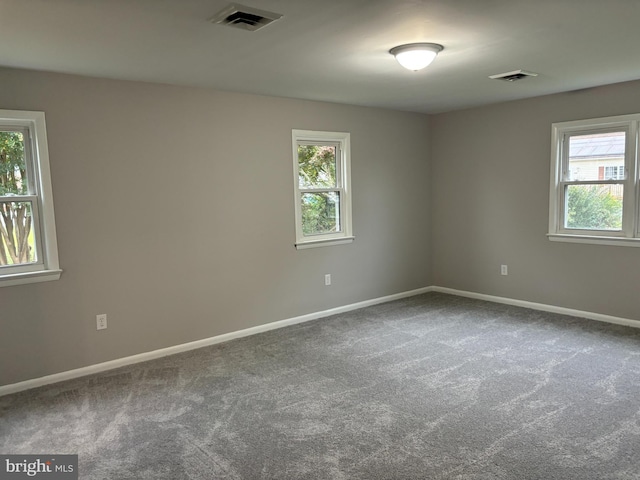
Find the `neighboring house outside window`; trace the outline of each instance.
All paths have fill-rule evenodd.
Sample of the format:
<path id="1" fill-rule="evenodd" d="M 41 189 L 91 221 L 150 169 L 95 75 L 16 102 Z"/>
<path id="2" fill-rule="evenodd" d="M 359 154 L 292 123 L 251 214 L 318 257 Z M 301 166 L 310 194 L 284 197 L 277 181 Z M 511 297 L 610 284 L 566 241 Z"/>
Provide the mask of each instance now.
<path id="1" fill-rule="evenodd" d="M 637 202 L 640 186 L 637 167 L 637 142 L 640 115 L 625 115 L 625 116 L 556 123 L 552 127 L 552 155 L 550 197 L 549 240 L 574 242 L 640 246 L 639 226 L 640 222 Z"/>
<path id="2" fill-rule="evenodd" d="M 350 133 L 300 130 L 292 130 L 293 147 L 296 238 L 295 244 L 298 249 L 353 242 L 351 213 L 350 162 Z"/>
<path id="3" fill-rule="evenodd" d="M 50 174 L 45 119 L 43 112 L 0 110 L 0 286 L 5 286 L 53 280 L 57 280 L 60 276 Z"/>
<path id="4" fill-rule="evenodd" d="M 625 168 L 624 165 L 612 166 L 604 165 L 599 167 L 599 179 L 610 180 L 624 179 L 625 174 L 624 172 Z"/>

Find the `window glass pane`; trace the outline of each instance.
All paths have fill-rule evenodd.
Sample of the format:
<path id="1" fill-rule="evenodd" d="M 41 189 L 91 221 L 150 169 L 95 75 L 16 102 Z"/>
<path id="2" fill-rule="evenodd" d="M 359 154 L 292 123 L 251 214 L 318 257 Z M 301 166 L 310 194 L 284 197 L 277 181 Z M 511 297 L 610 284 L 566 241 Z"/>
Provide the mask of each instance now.
<path id="1" fill-rule="evenodd" d="M 24 140 L 23 133 L 19 132 L 5 131 L 0 131 L 0 196 L 10 194 L 28 194 L 25 158 Z"/>
<path id="2" fill-rule="evenodd" d="M 336 146 L 314 145 L 298 145 L 298 156 L 299 188 L 328 188 L 337 187 L 336 168 Z"/>
<path id="3" fill-rule="evenodd" d="M 301 193 L 302 221 L 303 232 L 304 236 L 332 233 L 341 231 L 340 219 L 339 215 L 340 209 L 340 192 L 322 192 L 320 193 Z"/>
<path id="4" fill-rule="evenodd" d="M 616 166 L 604 166 L 604 180 L 617 180 L 625 178 L 624 165 L 620 165 Z"/>
<path id="5" fill-rule="evenodd" d="M 625 146 L 626 132 L 609 132 L 596 134 L 569 136 L 569 163 L 568 167 L 570 181 L 584 181 L 617 179 L 624 178 Z"/>
<path id="6" fill-rule="evenodd" d="M 566 190 L 566 203 L 565 228 L 593 230 L 622 230 L 623 185 L 617 184 L 615 185 L 567 185 Z"/>
<path id="7" fill-rule="evenodd" d="M 26 264 L 33 263 L 37 261 L 31 202 L 24 202 L 0 201 L 0 266 Z"/>

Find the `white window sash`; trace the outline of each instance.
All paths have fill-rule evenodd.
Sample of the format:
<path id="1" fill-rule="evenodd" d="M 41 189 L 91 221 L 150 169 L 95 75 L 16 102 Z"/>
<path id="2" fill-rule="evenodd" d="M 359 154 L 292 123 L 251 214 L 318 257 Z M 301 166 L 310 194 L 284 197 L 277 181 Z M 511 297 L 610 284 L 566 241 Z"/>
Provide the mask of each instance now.
<path id="1" fill-rule="evenodd" d="M 0 266 L 0 286 L 7 286 L 53 280 L 60 278 L 60 273 L 54 213 L 45 119 L 44 112 L 6 110 L 0 110 L 0 131 L 19 131 L 24 133 L 26 173 L 29 195 L 0 195 L 0 201 L 6 202 L 27 201 L 31 203 L 32 217 L 37 259 L 36 263 Z"/>
<path id="2" fill-rule="evenodd" d="M 353 240 L 351 220 L 350 175 L 350 163 L 347 157 L 350 151 L 349 138 L 349 133 L 300 130 L 293 129 L 292 138 L 294 169 L 294 177 L 296 244 L 297 249 L 330 244 L 346 243 Z M 299 186 L 299 174 L 298 147 L 306 145 L 336 146 L 336 187 L 307 188 Z M 328 193 L 337 191 L 340 195 L 340 202 L 338 211 L 340 231 L 330 233 L 321 233 L 313 235 L 303 235 L 301 198 L 303 193 Z"/>
<path id="3" fill-rule="evenodd" d="M 635 244 L 639 241 L 638 234 L 640 208 L 638 190 L 638 125 L 640 121 L 640 114 L 552 124 L 552 137 L 549 221 L 549 236 L 551 240 L 570 241 L 583 241 L 587 243 L 628 244 Z M 623 195 L 622 229 L 618 230 L 590 230 L 565 228 L 566 196 L 566 188 L 571 185 L 623 185 Z M 624 167 L 616 166 L 616 171 L 622 167 L 623 178 L 607 180 L 590 180 L 586 181 L 570 180 L 569 163 L 569 138 L 574 136 L 622 131 L 626 134 Z M 630 240 L 627 242 L 620 242 L 620 240 Z M 600 243 L 599 236 L 604 240 Z M 611 238 L 611 242 L 605 241 Z"/>

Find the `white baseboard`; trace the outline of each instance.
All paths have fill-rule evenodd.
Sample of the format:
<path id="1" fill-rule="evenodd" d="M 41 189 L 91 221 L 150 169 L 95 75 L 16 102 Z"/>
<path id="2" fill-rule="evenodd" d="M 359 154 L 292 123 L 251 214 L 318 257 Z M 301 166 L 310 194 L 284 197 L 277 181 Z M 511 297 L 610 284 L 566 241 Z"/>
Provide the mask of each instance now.
<path id="1" fill-rule="evenodd" d="M 358 309 L 429 292 L 437 292 L 537 310 L 561 314 L 631 327 L 640 328 L 640 321 L 636 320 L 584 311 L 508 298 L 436 286 L 431 286 L 373 299 L 266 324 L 187 343 L 143 353 L 118 359 L 8 385 L 0 386 L 0 396 L 6 395 L 50 384 L 81 377 L 163 357 L 204 347 L 255 334 Z"/>
<path id="2" fill-rule="evenodd" d="M 591 320 L 633 327 L 640 328 L 640 321 L 638 320 L 624 318 L 556 306 L 490 295 L 436 286 L 431 286 L 430 291 L 443 293 L 504 304 L 522 307 L 537 310 L 561 314 L 575 317 L 579 317 Z"/>
<path id="3" fill-rule="evenodd" d="M 50 384 L 77 378 L 163 357 L 200 348 L 259 333 L 309 321 L 374 305 L 426 293 L 432 290 L 432 286 L 399 293 L 347 305 L 309 314 L 278 321 L 204 339 L 160 349 L 67 371 L 3 386 L 0 386 L 0 396 L 6 395 Z"/>

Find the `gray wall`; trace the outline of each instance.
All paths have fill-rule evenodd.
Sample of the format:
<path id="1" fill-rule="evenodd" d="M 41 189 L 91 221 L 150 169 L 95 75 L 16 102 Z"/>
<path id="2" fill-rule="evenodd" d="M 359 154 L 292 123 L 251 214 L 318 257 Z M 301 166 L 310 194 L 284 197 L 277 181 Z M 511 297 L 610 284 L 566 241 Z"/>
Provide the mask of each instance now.
<path id="1" fill-rule="evenodd" d="M 547 241 L 551 122 L 640 112 L 639 81 L 432 116 L 142 83 L 114 81 L 0 68 L 0 108 L 46 111 L 61 266 L 65 270 L 60 281 L 0 288 L 0 381 L 3 385 L 429 285 L 435 285 L 625 317 L 640 319 L 640 248 L 558 243 Z M 291 128 L 352 132 L 354 244 L 298 251 L 294 247 Z M 109 314 L 109 329 L 96 332 L 95 314 Z M 324 273 L 333 275 L 333 287 L 323 287 Z M 499 266 L 509 264 L 509 276 L 500 276 Z"/>
<path id="2" fill-rule="evenodd" d="M 629 82 L 592 89 L 501 104 L 433 116 L 431 122 L 432 158 L 432 278 L 435 285 L 635 319 L 640 319 L 640 248 L 562 243 L 551 242 L 546 237 L 548 227 L 551 124 L 555 122 L 640 112 L 640 82 Z M 500 264 L 509 264 L 509 276 L 500 276 Z M 517 84 L 505 84 L 505 89 L 518 88 Z"/>
<path id="3" fill-rule="evenodd" d="M 64 272 L 60 281 L 0 288 L 0 386 L 63 371 L 429 285 L 429 120 L 424 115 L 133 82 L 124 82 L 0 68 L 0 108 L 44 111 L 46 115 L 60 258 Z M 295 247 L 291 134 L 293 128 L 351 132 L 354 233 L 354 244 L 297 251 Z M 95 327 L 95 314 L 108 313 L 109 329 L 98 332 Z M 324 273 L 332 273 L 333 286 L 324 288 Z"/>

